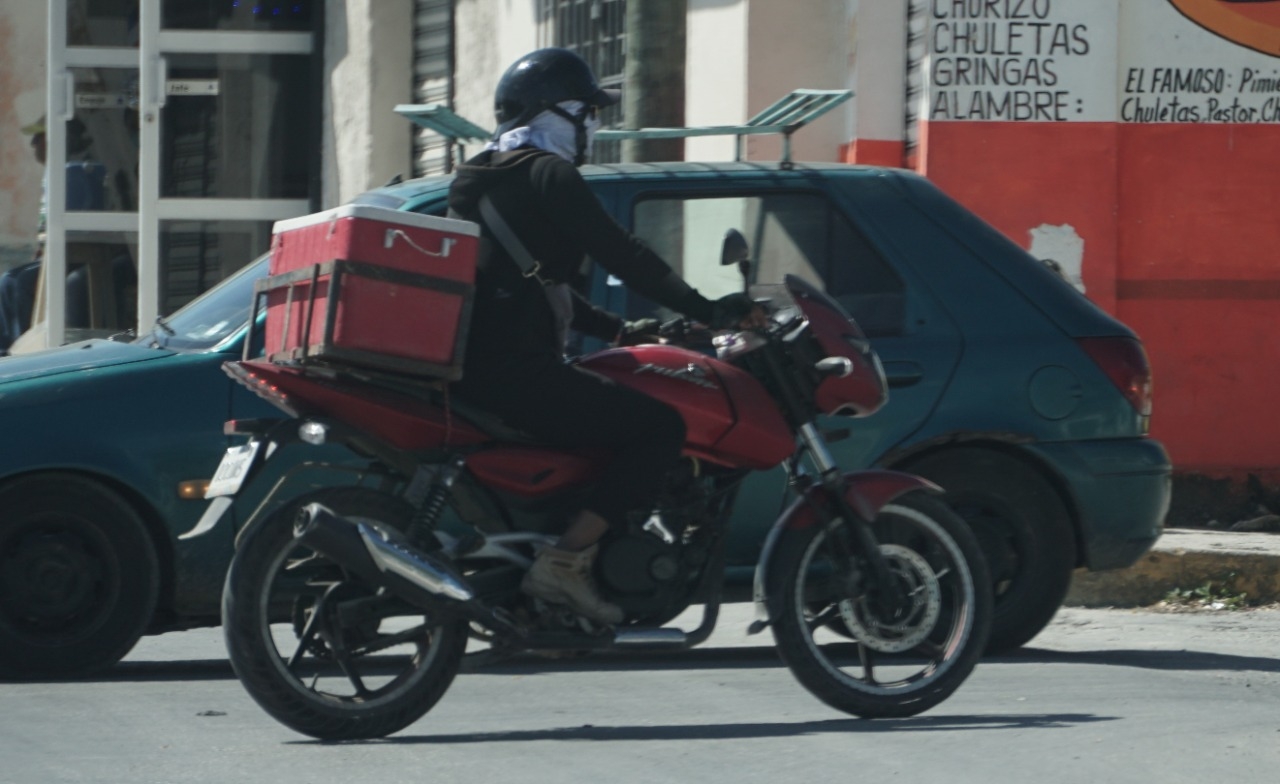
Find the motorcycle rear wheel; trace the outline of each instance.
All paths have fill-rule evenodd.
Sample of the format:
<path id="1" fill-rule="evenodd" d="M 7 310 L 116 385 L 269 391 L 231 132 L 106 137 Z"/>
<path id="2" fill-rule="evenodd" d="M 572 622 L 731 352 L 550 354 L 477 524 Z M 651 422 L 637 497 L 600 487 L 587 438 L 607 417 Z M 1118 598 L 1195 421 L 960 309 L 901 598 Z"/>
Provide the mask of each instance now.
<path id="1" fill-rule="evenodd" d="M 294 540 L 293 523 L 299 509 L 309 502 L 319 502 L 341 516 L 404 530 L 412 516 L 412 509 L 396 496 L 366 488 L 341 486 L 306 494 L 282 507 L 243 535 L 224 585 L 222 616 L 225 640 L 233 668 L 252 698 L 277 720 L 300 733 L 324 740 L 360 739 L 387 736 L 415 722 L 435 705 L 457 674 L 468 641 L 465 621 L 433 619 L 376 590 Z"/>
<path id="2" fill-rule="evenodd" d="M 895 619 L 885 619 L 862 591 L 850 586 L 857 583 L 836 555 L 832 540 L 842 522 L 834 520 L 784 532 L 770 568 L 776 578 L 769 582 L 783 592 L 780 615 L 773 619 L 772 630 L 781 656 L 801 684 L 819 699 L 836 709 L 865 718 L 899 718 L 919 714 L 948 698 L 971 673 L 986 645 L 993 613 L 993 601 L 985 562 L 972 532 L 945 505 L 919 491 L 900 498 L 883 508 L 871 525 L 888 565 L 910 600 L 910 607 Z"/>

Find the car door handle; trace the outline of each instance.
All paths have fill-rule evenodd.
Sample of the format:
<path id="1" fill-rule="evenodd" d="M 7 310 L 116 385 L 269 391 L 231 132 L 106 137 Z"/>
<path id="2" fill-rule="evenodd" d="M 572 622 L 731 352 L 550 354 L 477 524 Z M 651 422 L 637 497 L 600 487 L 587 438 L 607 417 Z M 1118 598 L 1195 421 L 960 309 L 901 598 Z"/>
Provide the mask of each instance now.
<path id="1" fill-rule="evenodd" d="M 917 363 L 910 361 L 890 361 L 883 363 L 889 388 L 894 388 L 910 386 L 920 382 L 923 378 L 923 367 Z"/>

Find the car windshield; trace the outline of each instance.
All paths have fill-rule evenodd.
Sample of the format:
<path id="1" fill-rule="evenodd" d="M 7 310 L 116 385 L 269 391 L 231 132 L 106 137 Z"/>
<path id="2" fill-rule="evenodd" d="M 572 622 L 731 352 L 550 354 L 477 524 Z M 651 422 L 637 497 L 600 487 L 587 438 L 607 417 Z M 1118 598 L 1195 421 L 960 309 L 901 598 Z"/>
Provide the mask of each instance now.
<path id="1" fill-rule="evenodd" d="M 160 319 L 150 332 L 138 338 L 135 342 L 176 350 L 209 350 L 235 334 L 244 326 L 249 317 L 252 304 L 254 281 L 266 275 L 268 255 L 263 255 L 171 315 Z"/>

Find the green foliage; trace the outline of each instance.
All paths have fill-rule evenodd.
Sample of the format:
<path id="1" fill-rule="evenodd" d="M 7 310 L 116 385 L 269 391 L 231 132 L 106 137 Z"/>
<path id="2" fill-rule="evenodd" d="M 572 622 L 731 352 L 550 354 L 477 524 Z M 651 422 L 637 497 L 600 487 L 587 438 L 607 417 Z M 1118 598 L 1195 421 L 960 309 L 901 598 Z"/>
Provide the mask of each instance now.
<path id="1" fill-rule="evenodd" d="M 1172 589 L 1164 598 L 1165 604 L 1191 608 L 1221 610 L 1237 610 L 1252 606 L 1247 592 L 1236 592 L 1229 586 L 1236 574 L 1232 573 L 1221 583 L 1208 580 L 1198 587 Z"/>

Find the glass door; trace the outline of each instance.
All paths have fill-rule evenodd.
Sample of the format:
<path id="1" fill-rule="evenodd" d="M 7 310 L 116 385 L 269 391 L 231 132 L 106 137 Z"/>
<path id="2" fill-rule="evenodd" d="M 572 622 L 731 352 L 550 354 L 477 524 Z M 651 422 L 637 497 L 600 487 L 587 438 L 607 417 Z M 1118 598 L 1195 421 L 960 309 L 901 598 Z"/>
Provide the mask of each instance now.
<path id="1" fill-rule="evenodd" d="M 237 0 L 51 0 L 48 97 L 47 226 L 43 272 L 29 342 L 51 347 L 80 338 L 149 330 L 157 319 L 173 311 L 268 249 L 274 221 L 313 211 L 319 193 L 320 101 L 317 34 L 321 0 L 241 2 Z"/>

